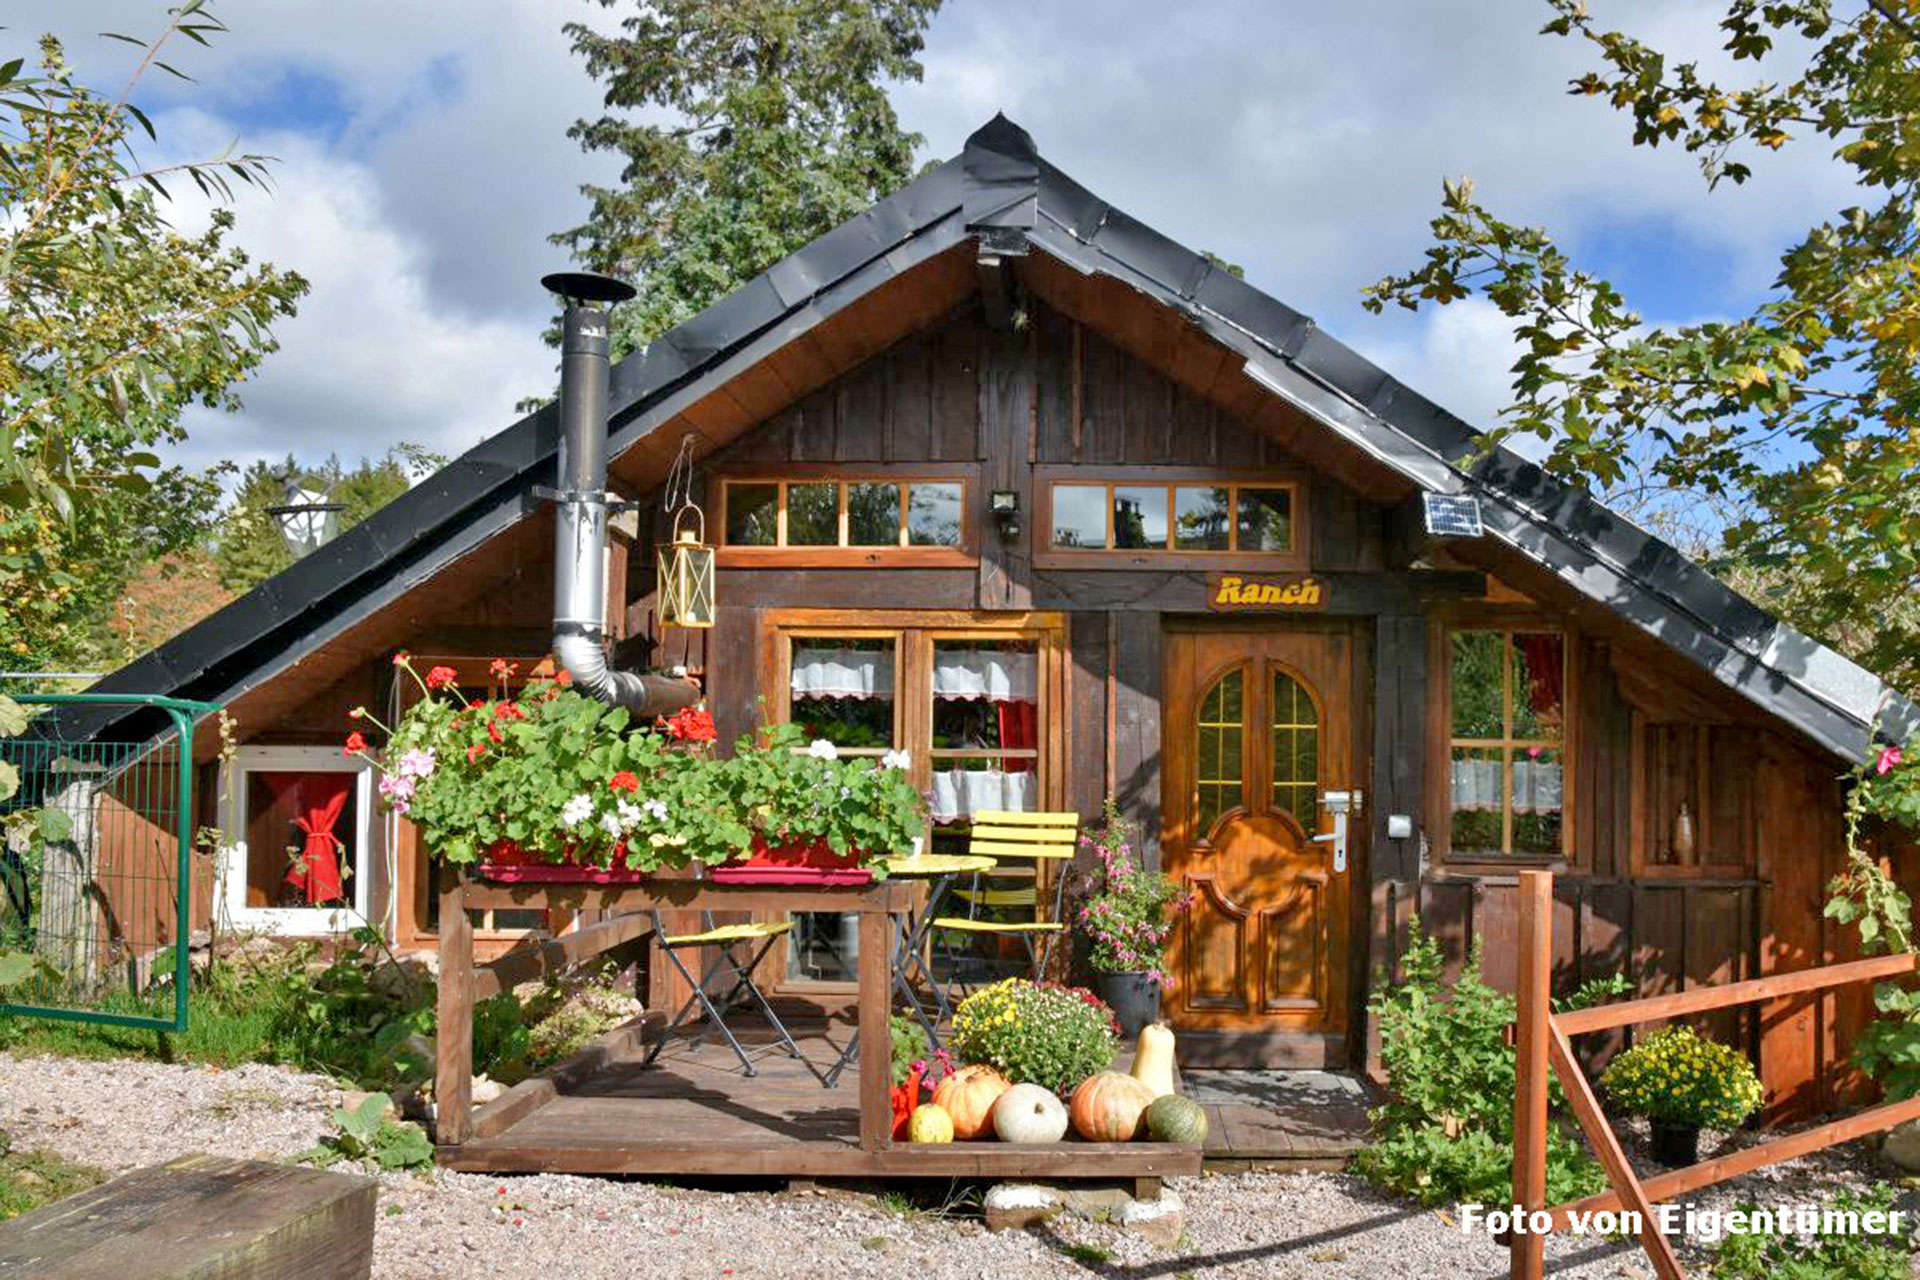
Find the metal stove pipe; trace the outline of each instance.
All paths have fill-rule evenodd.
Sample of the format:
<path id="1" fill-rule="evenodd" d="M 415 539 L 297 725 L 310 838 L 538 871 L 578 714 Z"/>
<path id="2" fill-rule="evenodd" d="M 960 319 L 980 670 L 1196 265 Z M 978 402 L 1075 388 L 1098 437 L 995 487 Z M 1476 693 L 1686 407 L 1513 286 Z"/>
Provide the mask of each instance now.
<path id="1" fill-rule="evenodd" d="M 670 714 L 699 700 L 700 690 L 692 681 L 614 670 L 606 652 L 608 497 L 606 486 L 609 360 L 609 306 L 633 297 L 635 291 L 622 281 L 590 273 L 559 273 L 543 278 L 543 286 L 565 298 L 559 407 L 561 422 L 556 489 L 553 642 L 554 658 L 570 673 L 577 688 L 609 705 L 621 705 L 640 715 Z"/>

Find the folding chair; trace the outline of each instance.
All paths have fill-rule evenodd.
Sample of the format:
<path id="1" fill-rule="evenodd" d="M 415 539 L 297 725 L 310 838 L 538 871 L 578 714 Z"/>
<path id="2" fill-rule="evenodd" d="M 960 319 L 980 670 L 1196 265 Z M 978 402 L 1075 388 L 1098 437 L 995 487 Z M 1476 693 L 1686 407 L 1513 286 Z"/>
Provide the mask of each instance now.
<path id="1" fill-rule="evenodd" d="M 1076 813 L 981 811 L 973 815 L 967 854 L 994 858 L 997 864 L 991 871 L 975 871 L 970 888 L 954 890 L 953 894 L 969 904 L 967 917 L 941 917 L 934 920 L 932 928 L 964 934 L 1019 937 L 1025 944 L 1035 980 L 1045 972 L 1054 937 L 1065 929 L 1061 919 L 1068 862 L 1074 857 L 1080 816 Z M 1051 912 L 1041 910 L 1042 889 L 1049 864 L 1054 864 Z M 988 887 L 987 881 L 1024 882 L 1023 887 Z M 994 914 L 982 919 L 982 911 Z"/>
<path id="2" fill-rule="evenodd" d="M 710 1028 L 717 1027 L 741 1062 L 746 1076 L 757 1075 L 752 1057 L 784 1046 L 790 1057 L 801 1058 L 799 1049 L 751 975 L 776 941 L 792 929 L 791 922 L 760 922 L 715 926 L 712 911 L 703 912 L 703 930 L 697 934 L 667 935 L 660 911 L 652 912 L 655 936 L 667 958 L 691 987 L 692 993 L 646 1055 L 642 1065 L 651 1065 L 671 1036 L 697 1005 L 706 1012 L 707 1024 L 693 1039 L 694 1045 L 704 1042 Z M 749 1054 L 725 1023 L 724 1013 L 739 1003 L 747 996 L 757 1005 L 779 1040 Z M 717 949 L 716 962 L 697 980 L 682 961 L 679 953 L 685 949 Z M 734 984 L 716 1004 L 709 991 L 710 983 L 715 991 L 730 979 Z M 746 959 L 743 964 L 737 948 L 745 948 Z"/>

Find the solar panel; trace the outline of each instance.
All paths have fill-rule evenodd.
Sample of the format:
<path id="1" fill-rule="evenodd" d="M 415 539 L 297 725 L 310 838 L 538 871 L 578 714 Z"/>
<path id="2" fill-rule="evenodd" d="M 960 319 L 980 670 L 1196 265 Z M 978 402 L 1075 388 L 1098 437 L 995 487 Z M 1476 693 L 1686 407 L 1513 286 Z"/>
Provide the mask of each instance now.
<path id="1" fill-rule="evenodd" d="M 1456 496 L 1428 492 L 1423 495 L 1425 526 L 1429 535 L 1440 537 L 1480 537 L 1484 532 L 1478 499 L 1471 496 Z"/>

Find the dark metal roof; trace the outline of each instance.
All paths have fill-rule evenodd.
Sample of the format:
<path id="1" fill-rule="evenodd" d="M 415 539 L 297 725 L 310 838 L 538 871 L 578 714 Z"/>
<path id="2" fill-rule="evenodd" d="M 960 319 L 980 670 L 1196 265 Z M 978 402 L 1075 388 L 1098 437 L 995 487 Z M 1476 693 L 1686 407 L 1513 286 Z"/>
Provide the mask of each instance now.
<path id="1" fill-rule="evenodd" d="M 1243 359 L 1246 374 L 1380 463 L 1427 490 L 1480 496 L 1488 535 L 1508 543 L 1750 699 L 1850 761 L 1861 759 L 1876 731 L 1902 739 L 1920 732 L 1920 708 L 1853 663 L 1786 625 L 1708 575 L 1671 546 L 1504 449 L 1465 473 L 1458 464 L 1476 451 L 1474 429 L 1333 338 L 1297 312 L 1101 200 L 1041 158 L 1025 130 L 997 115 L 953 158 L 799 251 L 615 367 L 611 380 L 612 452 L 617 456 L 713 387 L 880 285 L 990 227 L 998 244 L 1011 234 L 1081 272 L 1108 275 L 1173 308 Z M 470 451 L 333 542 L 99 683 L 98 691 L 164 692 L 219 702 L 230 702 L 526 516 L 529 488 L 551 483 L 557 432 L 551 408 L 527 416 Z"/>

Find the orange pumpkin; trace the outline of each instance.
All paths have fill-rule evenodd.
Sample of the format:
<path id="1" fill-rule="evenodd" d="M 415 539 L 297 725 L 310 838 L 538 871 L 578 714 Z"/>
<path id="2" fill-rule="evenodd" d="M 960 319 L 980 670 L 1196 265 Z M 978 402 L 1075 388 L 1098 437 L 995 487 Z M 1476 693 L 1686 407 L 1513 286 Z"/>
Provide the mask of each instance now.
<path id="1" fill-rule="evenodd" d="M 1085 1140 L 1100 1142 L 1130 1142 L 1142 1131 L 1145 1111 L 1156 1097 L 1152 1088 L 1129 1075 L 1106 1070 L 1087 1078 L 1074 1091 L 1069 1109 L 1069 1116 L 1074 1132 Z"/>
<path id="2" fill-rule="evenodd" d="M 935 1090 L 932 1101 L 951 1117 L 955 1139 L 968 1140 L 992 1133 L 991 1110 L 1001 1094 L 1011 1087 L 1011 1082 L 992 1068 L 983 1064 L 971 1064 L 960 1068 L 942 1080 Z"/>

